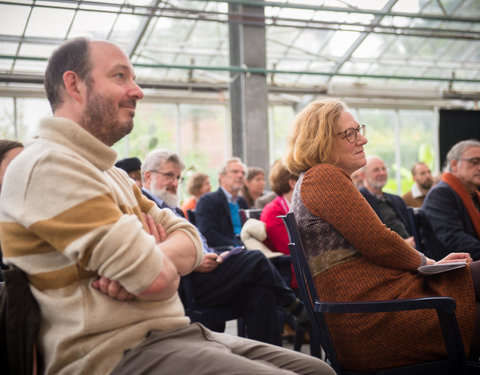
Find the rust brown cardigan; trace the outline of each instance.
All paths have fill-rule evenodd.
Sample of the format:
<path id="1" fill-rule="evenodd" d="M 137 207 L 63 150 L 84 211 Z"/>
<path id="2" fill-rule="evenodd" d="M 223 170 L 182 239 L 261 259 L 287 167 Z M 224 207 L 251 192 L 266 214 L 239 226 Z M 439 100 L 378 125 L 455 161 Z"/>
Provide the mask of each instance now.
<path id="1" fill-rule="evenodd" d="M 457 306 L 456 312 L 465 348 L 468 353 L 475 321 L 475 297 L 469 267 L 433 276 L 425 277 L 418 275 L 416 270 L 426 260 L 423 255 L 411 247 L 400 237 L 385 226 L 355 187 L 347 174 L 337 167 L 329 164 L 320 164 L 310 169 L 300 177 L 295 189 L 292 204 L 304 245 L 306 254 L 320 299 L 327 301 L 349 301 L 402 299 L 429 296 L 449 296 L 455 299 Z M 365 371 L 411 364 L 445 357 L 444 345 L 435 311 L 427 310 L 391 313 L 338 315 L 327 317 L 328 322 L 341 364 L 345 369 Z"/>

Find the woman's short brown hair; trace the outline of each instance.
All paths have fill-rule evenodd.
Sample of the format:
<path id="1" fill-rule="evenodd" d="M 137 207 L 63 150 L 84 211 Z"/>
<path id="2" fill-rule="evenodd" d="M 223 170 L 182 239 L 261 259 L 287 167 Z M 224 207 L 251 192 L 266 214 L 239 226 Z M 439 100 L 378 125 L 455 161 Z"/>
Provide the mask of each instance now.
<path id="1" fill-rule="evenodd" d="M 346 110 L 346 105 L 341 101 L 333 99 L 315 101 L 306 106 L 296 117 L 289 136 L 287 151 L 284 162 L 289 171 L 298 175 L 303 172 L 318 164 L 326 162 L 335 162 L 335 157 L 332 152 L 337 122 L 342 112 Z"/>
<path id="2" fill-rule="evenodd" d="M 190 178 L 187 185 L 187 190 L 189 194 L 193 196 L 197 196 L 199 194 L 204 183 L 209 177 L 208 175 L 200 172 L 195 172 Z"/>
<path id="3" fill-rule="evenodd" d="M 280 196 L 289 192 L 291 188 L 289 181 L 298 179 L 297 175 L 291 173 L 285 166 L 283 161 L 279 159 L 274 162 L 270 169 L 269 180 L 272 189 L 276 194 Z"/>
<path id="4" fill-rule="evenodd" d="M 248 167 L 248 170 L 246 180 L 249 182 L 253 180 L 257 175 L 264 175 L 265 177 L 265 170 L 262 168 L 252 166 L 254 167 Z"/>

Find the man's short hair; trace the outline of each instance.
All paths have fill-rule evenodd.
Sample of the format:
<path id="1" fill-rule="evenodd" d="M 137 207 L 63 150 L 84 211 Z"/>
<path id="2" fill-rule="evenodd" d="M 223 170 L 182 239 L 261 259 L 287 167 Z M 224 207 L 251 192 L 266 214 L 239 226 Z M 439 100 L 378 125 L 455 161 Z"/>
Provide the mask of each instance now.
<path id="1" fill-rule="evenodd" d="M 475 147 L 480 147 L 480 141 L 473 139 L 461 141 L 452 146 L 452 147 L 447 154 L 444 169 L 447 172 L 451 172 L 451 167 L 450 165 L 452 160 L 458 160 L 462 156 L 464 152 L 470 148 Z"/>
<path id="2" fill-rule="evenodd" d="M 63 80 L 63 74 L 67 71 L 74 71 L 82 81 L 89 83 L 91 69 L 90 52 L 90 41 L 86 38 L 75 38 L 63 44 L 58 48 L 54 52 L 50 58 L 45 72 L 44 83 L 46 94 L 53 112 L 63 103 L 64 99 L 63 95 L 65 87 Z"/>
<path id="3" fill-rule="evenodd" d="M 429 166 L 424 162 L 416 162 L 412 167 L 411 172 L 413 177 L 414 175 L 415 177 L 415 171 L 417 167 L 417 166 L 421 165 L 425 165 Z"/>
<path id="4" fill-rule="evenodd" d="M 219 174 L 221 175 L 225 175 L 227 172 L 228 165 L 233 162 L 237 162 L 241 164 L 243 167 L 245 172 L 247 172 L 247 168 L 246 166 L 241 159 L 242 158 L 237 157 L 234 157 L 227 159 L 225 163 L 220 170 Z"/>
<path id="5" fill-rule="evenodd" d="M 185 166 L 177 154 L 173 152 L 166 149 L 156 149 L 147 154 L 144 161 L 141 169 L 142 177 L 142 182 L 144 179 L 145 172 L 155 170 L 158 168 L 162 168 L 165 163 L 170 162 L 177 165 L 181 167 L 182 171 L 185 167 Z"/>

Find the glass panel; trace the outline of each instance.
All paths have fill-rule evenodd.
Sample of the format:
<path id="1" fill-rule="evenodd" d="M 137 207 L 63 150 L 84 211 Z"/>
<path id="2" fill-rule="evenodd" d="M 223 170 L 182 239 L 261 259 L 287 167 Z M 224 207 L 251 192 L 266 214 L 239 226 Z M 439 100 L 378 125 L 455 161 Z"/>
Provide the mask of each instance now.
<path id="1" fill-rule="evenodd" d="M 0 34 L 7 35 L 21 35 L 25 27 L 27 20 L 30 8 L 26 6 L 5 5 L 0 3 Z"/>
<path id="2" fill-rule="evenodd" d="M 70 10 L 66 10 L 42 8 L 34 8 L 31 15 L 25 34 L 26 36 L 41 37 L 62 38 L 66 37 L 69 26 L 73 18 L 74 11 Z"/>
<path id="3" fill-rule="evenodd" d="M 114 14 L 95 12 L 79 11 L 75 16 L 68 38 L 72 38 L 80 36 L 88 36 L 93 39 L 107 39 L 108 34 L 117 16 Z"/>
<path id="4" fill-rule="evenodd" d="M 416 110 L 399 110 L 399 117 L 400 135 L 398 140 L 395 133 L 395 126 L 396 116 L 394 110 L 382 109 L 370 109 L 358 108 L 359 122 L 367 124 L 367 134 L 368 142 L 365 148 L 367 155 L 378 155 L 384 160 L 388 170 L 388 181 L 383 190 L 395 194 L 403 194 L 410 190 L 412 183 L 410 169 L 416 161 L 425 161 L 433 171 L 436 156 L 434 142 L 435 137 L 434 130 L 434 111 Z M 399 142 L 401 166 L 396 164 L 396 142 Z M 401 177 L 401 188 L 397 188 L 396 176 L 397 170 Z"/>
<path id="5" fill-rule="evenodd" d="M 411 168 L 416 162 L 421 161 L 426 163 L 430 168 L 433 174 L 437 156 L 435 152 L 434 115 L 433 111 L 407 110 L 399 110 L 400 120 L 400 126 L 401 132 L 400 145 L 402 161 L 401 171 L 402 181 L 402 195 L 410 190 L 413 183 L 411 175 Z"/>
<path id="6" fill-rule="evenodd" d="M 216 189 L 218 185 L 218 173 L 224 162 L 225 158 L 230 147 L 227 147 L 227 132 L 229 125 L 226 124 L 227 114 L 224 106 L 204 105 L 188 105 L 184 104 L 180 105 L 181 113 L 181 126 L 180 130 L 181 144 L 181 154 L 187 170 L 194 171 L 199 171 L 209 175 L 212 188 Z"/>
<path id="7" fill-rule="evenodd" d="M 272 162 L 277 159 L 284 157 L 286 150 L 288 133 L 293 123 L 296 114 L 294 110 L 291 106 L 283 106 L 277 105 L 270 108 L 269 117 L 269 121 L 271 124 L 270 128 L 273 134 L 269 138 L 274 141 L 270 146 L 271 154 L 273 158 Z"/>
<path id="8" fill-rule="evenodd" d="M 0 98 L 0 138 L 16 139 L 24 143 L 26 142 L 36 135 L 39 123 L 43 117 L 51 115 L 51 110 L 47 100 L 43 99 L 32 99 L 16 98 L 16 112 L 15 109 L 14 100 L 11 98 Z"/>

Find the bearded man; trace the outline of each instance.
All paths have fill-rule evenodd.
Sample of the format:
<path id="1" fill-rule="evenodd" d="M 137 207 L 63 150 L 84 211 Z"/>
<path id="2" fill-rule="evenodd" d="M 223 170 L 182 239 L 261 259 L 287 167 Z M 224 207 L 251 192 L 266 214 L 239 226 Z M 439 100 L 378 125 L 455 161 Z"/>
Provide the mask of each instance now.
<path id="1" fill-rule="evenodd" d="M 408 224 L 407 208 L 402 198 L 396 195 L 383 192 L 382 189 L 386 185 L 388 178 L 388 172 L 384 162 L 379 156 L 372 156 L 367 157 L 367 164 L 361 169 L 364 186 L 359 190 L 385 225 L 398 234 L 411 246 L 415 248 L 415 242 Z"/>
<path id="2" fill-rule="evenodd" d="M 294 293 L 284 282 L 276 267 L 259 251 L 251 250 L 233 255 L 224 261 L 224 253 L 220 254 L 207 245 L 207 240 L 202 237 L 204 257 L 200 265 L 195 268 L 190 277 L 192 282 L 196 301 L 199 307 L 234 307 L 242 311 L 248 338 L 254 339 L 276 345 L 281 345 L 280 326 L 277 317 L 277 307 L 284 307 L 297 318 L 297 322 L 305 324 L 308 320 L 306 310 Z M 156 202 L 159 207 L 169 209 L 175 212 L 177 216 L 184 217 L 183 212 L 178 206 L 179 201 L 177 191 L 182 172 L 185 167 L 177 154 L 163 149 L 158 149 L 151 152 L 146 156 L 142 167 L 143 185 L 142 191 L 145 196 Z"/>
<path id="3" fill-rule="evenodd" d="M 414 207 L 421 207 L 424 201 L 427 194 L 431 188 L 433 184 L 433 178 L 430 169 L 426 163 L 422 162 L 416 162 L 412 168 L 412 176 L 414 183 L 411 190 L 403 195 L 402 197 L 405 202 L 407 206 Z"/>

